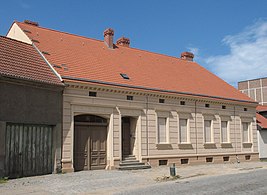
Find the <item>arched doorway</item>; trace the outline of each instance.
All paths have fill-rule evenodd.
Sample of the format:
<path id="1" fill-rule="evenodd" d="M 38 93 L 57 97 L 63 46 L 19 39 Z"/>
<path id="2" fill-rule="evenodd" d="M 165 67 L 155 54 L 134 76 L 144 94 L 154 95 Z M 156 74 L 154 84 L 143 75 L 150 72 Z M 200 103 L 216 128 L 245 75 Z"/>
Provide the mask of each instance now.
<path id="1" fill-rule="evenodd" d="M 98 116 L 92 115 L 79 115 L 74 117 L 75 124 L 74 125 L 74 170 L 77 171 L 86 170 L 90 170 L 105 169 L 106 165 L 107 147 L 106 148 L 107 136 L 107 119 Z"/>

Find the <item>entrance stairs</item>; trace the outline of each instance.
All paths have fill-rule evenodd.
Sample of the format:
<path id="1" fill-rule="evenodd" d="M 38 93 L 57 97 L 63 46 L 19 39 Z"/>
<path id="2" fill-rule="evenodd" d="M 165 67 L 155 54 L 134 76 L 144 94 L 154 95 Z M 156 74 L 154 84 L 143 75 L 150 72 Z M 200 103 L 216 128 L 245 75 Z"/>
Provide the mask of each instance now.
<path id="1" fill-rule="evenodd" d="M 148 169 L 152 167 L 149 165 L 145 165 L 145 163 L 139 162 L 134 155 L 126 155 L 128 156 L 124 156 L 122 161 L 119 165 L 119 167 L 117 167 L 117 169 L 122 170 L 133 170 L 144 169 Z"/>

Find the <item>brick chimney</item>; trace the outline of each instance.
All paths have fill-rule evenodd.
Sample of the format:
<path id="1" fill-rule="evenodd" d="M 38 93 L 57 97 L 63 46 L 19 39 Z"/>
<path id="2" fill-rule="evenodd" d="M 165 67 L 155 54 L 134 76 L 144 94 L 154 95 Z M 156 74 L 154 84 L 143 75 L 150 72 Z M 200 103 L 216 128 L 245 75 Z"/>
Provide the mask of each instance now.
<path id="1" fill-rule="evenodd" d="M 113 42 L 114 30 L 110 28 L 109 28 L 105 30 L 104 33 L 104 41 L 105 43 L 108 47 L 113 49 Z"/>
<path id="2" fill-rule="evenodd" d="M 183 59 L 189 61 L 193 61 L 194 55 L 193 53 L 189 52 L 182 52 L 181 55 L 181 59 Z"/>
<path id="3" fill-rule="evenodd" d="M 117 46 L 118 45 L 128 47 L 130 46 L 130 39 L 125 37 L 122 37 L 120 38 L 116 41 Z"/>
<path id="4" fill-rule="evenodd" d="M 26 24 L 29 24 L 35 26 L 39 26 L 38 22 L 36 22 L 28 20 L 24 20 L 25 25 Z"/>

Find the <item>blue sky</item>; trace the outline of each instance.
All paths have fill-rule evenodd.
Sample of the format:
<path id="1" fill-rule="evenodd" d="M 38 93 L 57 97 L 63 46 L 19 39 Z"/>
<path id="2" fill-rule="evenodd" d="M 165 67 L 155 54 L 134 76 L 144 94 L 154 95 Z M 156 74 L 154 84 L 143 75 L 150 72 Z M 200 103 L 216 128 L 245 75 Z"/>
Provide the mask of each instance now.
<path id="1" fill-rule="evenodd" d="M 125 36 L 130 38 L 132 47 L 138 48 L 155 52 L 179 57 L 181 52 L 186 51 L 193 51 L 196 56 L 195 60 L 202 65 L 234 86 L 241 80 L 251 79 L 261 77 L 267 77 L 267 0 L 223 0 L 219 1 L 211 0 L 137 0 L 133 1 L 121 0 L 108 1 L 100 0 L 71 0 L 48 0 L 44 1 L 32 0 L 10 0 L 1 2 L 0 13 L 0 34 L 5 35 L 14 20 L 22 21 L 27 19 L 39 22 L 40 26 L 98 39 L 103 39 L 103 30 L 108 27 L 112 27 L 115 31 L 115 40 L 121 36 Z"/>

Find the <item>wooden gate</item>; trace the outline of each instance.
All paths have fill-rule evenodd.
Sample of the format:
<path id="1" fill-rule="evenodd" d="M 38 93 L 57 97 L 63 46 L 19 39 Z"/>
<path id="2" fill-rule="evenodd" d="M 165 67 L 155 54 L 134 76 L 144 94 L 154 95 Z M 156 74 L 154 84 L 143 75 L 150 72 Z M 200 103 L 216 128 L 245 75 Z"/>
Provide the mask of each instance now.
<path id="1" fill-rule="evenodd" d="M 5 164 L 6 176 L 13 178 L 28 176 L 47 174 L 52 173 L 52 127 L 45 125 L 33 125 L 19 124 L 7 123 L 6 132 L 6 153 Z"/>
<path id="2" fill-rule="evenodd" d="M 106 165 L 106 149 L 107 131 L 107 127 L 105 124 L 104 126 L 100 124 L 98 125 L 87 125 L 83 124 L 83 125 L 76 124 L 75 126 L 75 130 L 74 155 L 74 165 L 75 171 L 105 169 Z"/>

